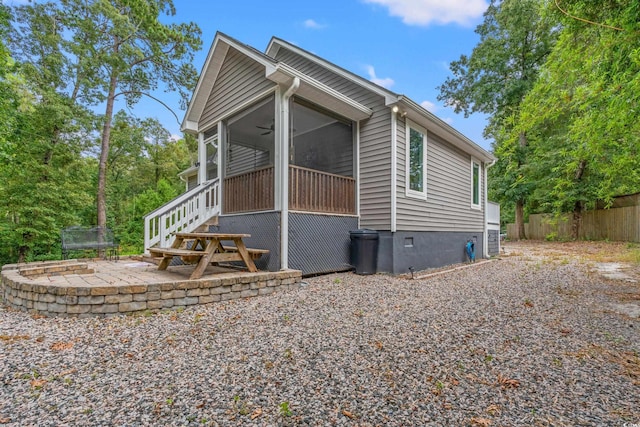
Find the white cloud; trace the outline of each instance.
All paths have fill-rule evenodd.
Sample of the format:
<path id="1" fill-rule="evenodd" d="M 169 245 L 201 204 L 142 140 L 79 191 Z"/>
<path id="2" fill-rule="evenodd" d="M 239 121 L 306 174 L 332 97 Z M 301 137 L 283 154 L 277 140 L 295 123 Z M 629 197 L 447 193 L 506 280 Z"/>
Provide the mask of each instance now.
<path id="1" fill-rule="evenodd" d="M 488 7 L 486 0 L 373 0 L 362 0 L 366 3 L 371 3 L 380 5 L 388 9 L 390 15 L 400 17 L 405 24 L 409 25 L 426 26 L 432 23 L 439 24 L 444 24 L 455 23 L 463 25 L 468 25 L 475 19 L 481 17 Z"/>
<path id="2" fill-rule="evenodd" d="M 393 79 L 388 77 L 384 78 L 380 78 L 376 76 L 375 70 L 373 66 L 367 64 L 366 68 L 369 75 L 369 79 L 370 81 L 383 87 L 389 89 L 395 82 Z"/>
<path id="3" fill-rule="evenodd" d="M 451 125 L 454 121 L 454 119 L 450 117 L 441 117 L 442 120 L 448 124 L 450 124 Z"/>
<path id="4" fill-rule="evenodd" d="M 434 113 L 438 110 L 438 108 L 433 102 L 426 100 L 419 104 L 422 106 L 422 107 L 431 112 Z"/>
<path id="5" fill-rule="evenodd" d="M 320 24 L 314 20 L 312 19 L 308 19 L 303 22 L 304 27 L 310 29 L 321 29 L 326 28 L 326 25 Z"/>

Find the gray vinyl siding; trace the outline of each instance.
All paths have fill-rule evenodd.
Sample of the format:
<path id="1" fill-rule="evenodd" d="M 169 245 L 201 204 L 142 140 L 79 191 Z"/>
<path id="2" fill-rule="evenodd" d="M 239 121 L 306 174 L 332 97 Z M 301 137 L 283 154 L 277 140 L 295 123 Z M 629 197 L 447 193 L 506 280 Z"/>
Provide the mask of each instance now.
<path id="1" fill-rule="evenodd" d="M 270 161 L 269 152 L 259 150 L 235 144 L 232 149 L 233 151 L 233 155 L 231 159 L 229 154 L 227 155 L 226 170 L 226 175 L 227 177 L 244 173 L 259 169 L 270 165 Z"/>
<path id="2" fill-rule="evenodd" d="M 234 49 L 230 48 L 221 68 L 215 84 L 205 106 L 200 122 L 200 126 L 207 124 L 247 101 L 274 87 L 275 83 L 265 78 L 265 70 L 263 66 Z"/>
<path id="3" fill-rule="evenodd" d="M 472 180 L 470 155 L 463 152 L 427 130 L 427 161 L 426 176 L 427 200 L 406 197 L 406 161 L 405 140 L 406 128 L 405 123 L 399 121 L 397 153 L 398 159 L 397 190 L 397 229 L 408 231 L 474 231 L 481 232 L 484 228 L 484 211 L 471 208 L 471 185 Z M 481 181 L 481 206 L 484 209 L 484 186 Z M 481 180 L 484 178 L 482 162 L 481 164 Z"/>
<path id="4" fill-rule="evenodd" d="M 360 227 L 365 228 L 380 230 L 391 230 L 391 123 L 390 110 L 383 106 L 378 106 L 370 119 L 360 122 L 360 179 L 359 183 L 360 189 Z"/>
<path id="5" fill-rule="evenodd" d="M 285 48 L 280 48 L 275 59 L 281 61 L 373 110 L 372 116 L 360 122 L 360 227 L 381 230 L 389 230 L 391 222 L 391 127 L 390 110 L 385 105 L 383 97 Z"/>

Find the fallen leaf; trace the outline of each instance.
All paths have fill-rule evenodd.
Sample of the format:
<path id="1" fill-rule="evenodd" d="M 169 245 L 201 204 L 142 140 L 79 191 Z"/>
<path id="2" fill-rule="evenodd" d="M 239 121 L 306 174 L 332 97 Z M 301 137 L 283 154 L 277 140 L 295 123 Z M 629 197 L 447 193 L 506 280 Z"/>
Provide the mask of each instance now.
<path id="1" fill-rule="evenodd" d="M 518 388 L 520 384 L 518 380 L 505 377 L 501 376 L 503 375 L 498 375 L 498 384 L 502 386 L 502 387 L 506 389 L 511 388 Z"/>
<path id="2" fill-rule="evenodd" d="M 51 350 L 58 351 L 66 350 L 70 349 L 74 346 L 74 342 L 56 342 L 51 345 Z"/>
<path id="3" fill-rule="evenodd" d="M 262 415 L 262 409 L 260 408 L 256 408 L 251 415 L 250 419 L 251 418 L 253 420 L 257 418 Z"/>
<path id="4" fill-rule="evenodd" d="M 355 416 L 355 415 L 350 412 L 346 410 L 342 410 L 342 414 L 347 417 L 351 419 L 357 418 Z"/>
<path id="5" fill-rule="evenodd" d="M 0 424 L 6 424 L 11 422 L 11 419 L 7 417 L 8 418 L 0 418 Z"/>
<path id="6" fill-rule="evenodd" d="M 29 340 L 31 336 L 25 335 L 0 335 L 0 340 L 4 341 L 13 342 L 21 340 Z"/>
<path id="7" fill-rule="evenodd" d="M 487 427 L 491 425 L 491 420 L 483 418 L 478 417 L 474 417 L 472 418 L 471 419 L 471 424 L 476 426 Z"/>
<path id="8" fill-rule="evenodd" d="M 382 350 L 383 349 L 383 345 L 381 341 L 375 341 L 375 346 L 376 346 L 378 350 Z"/>
<path id="9" fill-rule="evenodd" d="M 77 369 L 73 368 L 62 372 L 58 375 L 62 377 L 63 376 L 69 375 L 74 373 L 77 372 Z"/>

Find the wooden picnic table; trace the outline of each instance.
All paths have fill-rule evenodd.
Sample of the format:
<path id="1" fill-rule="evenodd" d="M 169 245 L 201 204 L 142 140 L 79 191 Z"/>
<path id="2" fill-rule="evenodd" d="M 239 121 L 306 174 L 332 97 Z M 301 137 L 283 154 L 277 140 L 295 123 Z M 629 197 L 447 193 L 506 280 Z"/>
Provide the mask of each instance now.
<path id="1" fill-rule="evenodd" d="M 170 248 L 149 248 L 150 254 L 161 255 L 163 258 L 159 265 L 157 270 L 166 270 L 174 256 L 179 256 L 188 261 L 197 261 L 197 265 L 189 279 L 197 279 L 201 277 L 208 265 L 212 263 L 238 261 L 244 262 L 250 272 L 258 272 L 253 260 L 253 256 L 268 252 L 268 250 L 248 249 L 242 239 L 251 235 L 248 234 L 212 233 L 204 232 L 179 232 L 174 234 L 175 240 Z M 188 241 L 193 241 L 191 248 L 187 249 L 182 246 Z M 232 241 L 236 246 L 226 246 L 221 243 L 225 241 Z"/>

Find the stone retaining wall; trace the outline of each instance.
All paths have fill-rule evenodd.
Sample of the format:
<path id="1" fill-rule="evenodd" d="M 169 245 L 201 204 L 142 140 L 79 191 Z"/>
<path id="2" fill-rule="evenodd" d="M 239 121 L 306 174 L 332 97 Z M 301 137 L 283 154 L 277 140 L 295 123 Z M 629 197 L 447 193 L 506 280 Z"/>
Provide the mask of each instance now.
<path id="1" fill-rule="evenodd" d="M 6 265 L 3 269 L 0 291 L 6 305 L 19 310 L 33 311 L 46 316 L 71 316 L 75 317 L 106 316 L 172 308 L 266 295 L 279 291 L 298 287 L 301 280 L 301 272 L 296 270 L 276 272 L 267 272 L 247 273 L 243 272 L 209 276 L 203 279 L 151 284 L 96 286 L 64 286 L 53 284 L 36 284 L 19 273 L 21 269 Z"/>

